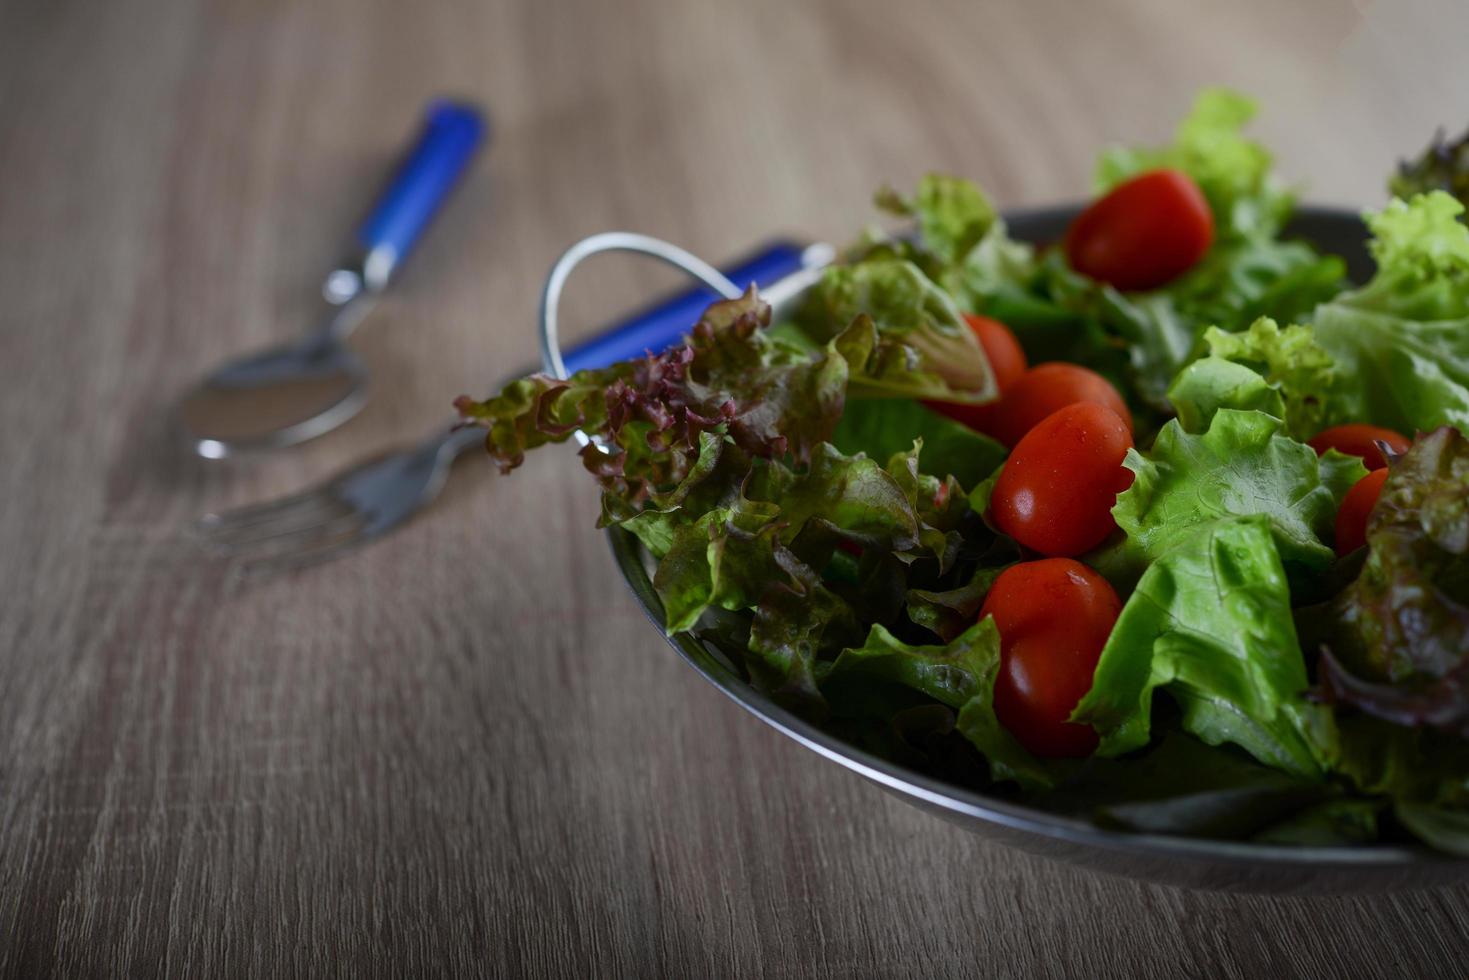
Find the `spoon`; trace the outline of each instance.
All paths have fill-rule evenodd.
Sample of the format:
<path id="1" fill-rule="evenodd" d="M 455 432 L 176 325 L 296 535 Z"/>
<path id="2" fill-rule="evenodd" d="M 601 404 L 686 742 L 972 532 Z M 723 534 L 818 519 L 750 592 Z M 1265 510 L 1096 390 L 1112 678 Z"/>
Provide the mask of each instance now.
<path id="1" fill-rule="evenodd" d="M 366 314 L 466 168 L 484 136 L 486 125 L 479 111 L 465 104 L 441 100 L 430 103 L 417 141 L 357 233 L 352 258 L 328 274 L 321 289 L 326 308 L 321 324 L 300 340 L 234 359 L 204 378 L 178 405 L 177 417 L 192 449 L 201 457 L 217 459 L 248 450 L 286 447 L 320 435 L 350 419 L 365 403 L 368 372 L 363 361 L 343 343 Z"/>

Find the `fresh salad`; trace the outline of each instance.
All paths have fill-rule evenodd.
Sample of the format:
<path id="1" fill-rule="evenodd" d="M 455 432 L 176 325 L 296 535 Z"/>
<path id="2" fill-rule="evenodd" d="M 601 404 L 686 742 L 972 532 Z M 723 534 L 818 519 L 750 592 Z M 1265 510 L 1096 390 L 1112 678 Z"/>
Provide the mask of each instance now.
<path id="1" fill-rule="evenodd" d="M 1469 856 L 1469 376 L 1469 232 L 1462 203 L 1469 152 L 1442 141 L 1393 178 L 1394 199 L 1363 216 L 1376 274 L 1353 286 L 1341 259 L 1283 235 L 1296 195 L 1272 173 L 1270 153 L 1242 132 L 1255 107 L 1233 91 L 1206 90 L 1167 146 L 1105 151 L 1096 169 L 1096 197 L 1058 242 L 1038 248 L 1013 240 L 988 198 L 970 181 L 932 174 L 909 194 L 881 191 L 877 206 L 912 225 L 911 234 L 865 233 L 792 312 L 777 319 L 756 291 L 710 306 L 680 347 L 563 380 L 533 374 L 485 400 L 459 399 L 463 418 L 486 429 L 488 451 L 509 471 L 532 449 L 584 430 L 598 439 L 580 457 L 602 490 L 600 524 L 634 534 L 652 558 L 668 631 L 693 631 L 773 699 L 867 750 L 952 782 L 1115 829 L 1321 846 L 1409 840 Z"/>

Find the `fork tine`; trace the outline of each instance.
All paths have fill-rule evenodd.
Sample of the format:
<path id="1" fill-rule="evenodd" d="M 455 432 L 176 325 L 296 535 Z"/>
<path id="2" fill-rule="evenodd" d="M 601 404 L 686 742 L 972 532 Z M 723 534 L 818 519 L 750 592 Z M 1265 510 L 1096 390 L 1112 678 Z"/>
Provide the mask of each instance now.
<path id="1" fill-rule="evenodd" d="M 326 497 L 321 487 L 312 487 L 300 492 L 281 498 L 220 512 L 207 514 L 196 522 L 196 527 L 202 532 L 207 534 L 251 526 L 287 516 L 297 509 L 318 504 Z"/>
<path id="2" fill-rule="evenodd" d="M 323 494 L 313 500 L 301 502 L 270 517 L 246 522 L 224 521 L 201 527 L 199 531 L 210 544 L 225 547 L 243 547 L 253 542 L 309 529 L 337 518 L 352 514 L 354 510 L 346 503 Z"/>
<path id="3" fill-rule="evenodd" d="M 270 554 L 240 559 L 240 567 L 247 577 L 260 577 L 291 571 L 326 561 L 372 540 L 373 536 L 365 532 L 367 523 L 365 519 L 351 529 L 309 546 L 290 550 L 282 549 Z"/>
<path id="4" fill-rule="evenodd" d="M 266 529 L 216 542 L 218 549 L 227 556 L 249 560 L 252 556 L 265 557 L 308 549 L 318 541 L 356 532 L 366 521 L 366 515 L 348 509 L 341 513 L 308 523 Z"/>

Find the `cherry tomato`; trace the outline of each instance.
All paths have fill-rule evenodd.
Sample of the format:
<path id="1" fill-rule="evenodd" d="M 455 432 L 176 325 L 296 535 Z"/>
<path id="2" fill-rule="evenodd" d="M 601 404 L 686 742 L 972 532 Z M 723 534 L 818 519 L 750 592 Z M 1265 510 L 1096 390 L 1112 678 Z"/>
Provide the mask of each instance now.
<path id="1" fill-rule="evenodd" d="M 1411 445 L 1411 441 L 1393 430 L 1364 424 L 1347 424 L 1325 429 L 1307 443 L 1320 455 L 1333 448 L 1345 454 L 1361 457 L 1369 472 L 1387 466 L 1387 460 L 1382 451 L 1375 443 L 1379 441 L 1385 442 L 1394 454 L 1405 453 Z"/>
<path id="2" fill-rule="evenodd" d="M 1111 409 L 1131 431 L 1132 419 L 1125 402 L 1115 387 L 1099 374 L 1079 365 L 1063 362 L 1047 362 L 1029 369 L 1013 384 L 998 403 L 983 407 L 981 430 L 1012 449 L 1037 424 L 1061 408 L 1075 403 L 1088 402 L 1099 404 Z"/>
<path id="3" fill-rule="evenodd" d="M 985 316 L 965 313 L 964 319 L 979 341 L 992 369 L 999 389 L 1002 393 L 1026 371 L 1027 363 L 1023 349 L 1014 335 L 1003 323 Z"/>
<path id="4" fill-rule="evenodd" d="M 999 392 L 1003 395 L 1026 370 L 1027 362 L 1023 350 L 1014 335 L 1005 325 L 994 319 L 974 314 L 964 314 L 964 319 L 979 341 L 993 371 Z M 928 407 L 973 429 L 983 432 L 996 404 L 974 405 L 933 401 L 925 403 Z"/>
<path id="5" fill-rule="evenodd" d="M 1054 558 L 1018 564 L 1004 571 L 995 581 L 981 609 L 980 618 L 993 615 L 1001 640 L 1001 662 L 994 689 L 994 708 L 999 721 L 1033 754 L 1043 757 L 1083 757 L 1095 750 L 1099 740 L 1091 726 L 1067 721 L 1078 702 L 1090 690 L 1098 660 L 1122 607 L 1119 598 L 1105 579 L 1086 566 L 1071 559 Z"/>
<path id="6" fill-rule="evenodd" d="M 1095 202 L 1072 222 L 1065 239 L 1065 251 L 1070 265 L 1079 272 L 1123 290 L 1145 290 L 1160 287 L 1190 269 L 1206 254 L 1214 238 L 1214 220 L 1209 204 L 1195 182 L 1181 171 L 1165 169 L 1146 172 L 1121 184 Z"/>
<path id="7" fill-rule="evenodd" d="M 1126 426 L 1109 408 L 1091 403 L 1079 403 L 1060 409 L 1032 429 L 1010 454 L 994 486 L 990 502 L 990 516 L 996 526 L 1024 546 L 1047 556 L 1076 556 L 1101 543 L 1116 526 L 1111 514 L 1118 493 L 1130 486 L 1134 474 L 1122 466 L 1125 453 L 1134 444 Z"/>
<path id="8" fill-rule="evenodd" d="M 993 614 L 997 628 L 1003 637 L 1013 638 L 1025 633 L 1048 629 L 1064 619 L 1069 629 L 1092 629 L 1088 636 L 1105 641 L 1118 612 L 1119 600 L 1107 581 L 1089 567 L 1071 558 L 1046 558 L 1014 564 L 997 576 L 985 598 L 979 618 Z"/>
<path id="9" fill-rule="evenodd" d="M 1335 522 L 1335 550 L 1338 556 L 1345 556 L 1365 545 L 1368 518 L 1378 499 L 1383 485 L 1390 471 L 1385 466 L 1369 473 L 1358 481 L 1346 494 L 1338 511 Z"/>

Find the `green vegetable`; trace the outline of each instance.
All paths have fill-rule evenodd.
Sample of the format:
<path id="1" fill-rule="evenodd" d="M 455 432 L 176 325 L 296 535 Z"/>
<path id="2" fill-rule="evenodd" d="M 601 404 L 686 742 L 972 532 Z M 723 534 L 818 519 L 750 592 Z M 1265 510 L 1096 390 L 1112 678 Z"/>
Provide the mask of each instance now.
<path id="1" fill-rule="evenodd" d="M 1436 190 L 1448 193 L 1469 208 L 1469 130 L 1456 139 L 1449 139 L 1441 129 L 1430 144 L 1416 160 L 1400 162 L 1397 173 L 1389 179 L 1389 188 L 1394 196 L 1405 199 L 1411 196 Z"/>
<path id="2" fill-rule="evenodd" d="M 1340 383 L 1331 393 L 1331 422 L 1367 422 L 1407 433 L 1450 425 L 1469 428 L 1469 229 L 1458 219 L 1464 207 L 1444 192 L 1434 192 L 1404 201 L 1394 200 L 1383 211 L 1364 215 L 1374 237 L 1371 247 L 1379 269 L 1368 284 L 1318 308 L 1314 318 L 1317 340 L 1336 361 Z"/>
<path id="3" fill-rule="evenodd" d="M 975 403 L 992 402 L 997 395 L 993 374 L 976 337 L 964 321 L 952 298 L 909 260 L 875 256 L 855 264 L 832 266 L 812 290 L 798 322 L 815 341 L 823 343 L 833 339 L 849 362 L 863 367 L 852 372 L 851 389 L 853 396 L 922 398 Z"/>
<path id="4" fill-rule="evenodd" d="M 942 174 L 928 174 L 921 179 L 913 198 L 905 199 L 895 191 L 885 188 L 876 197 L 877 205 L 893 214 L 913 218 L 920 236 L 921 252 L 915 259 L 932 273 L 941 273 L 962 266 L 969 255 L 999 221 L 997 212 L 982 191 L 969 180 Z"/>
<path id="5" fill-rule="evenodd" d="M 1045 809 L 1084 816 L 1105 826 L 1138 832 L 1240 839 L 1287 830 L 1292 822 L 1309 818 L 1313 809 L 1340 796 L 1329 784 L 1299 779 L 1259 764 L 1227 747 L 1215 747 L 1172 729 L 1148 750 L 1122 759 L 1093 757 L 1048 792 L 1037 796 L 1033 802 Z"/>
<path id="6" fill-rule="evenodd" d="M 1331 611 L 1328 652 L 1322 657 L 1321 682 L 1330 697 L 1399 724 L 1428 725 L 1469 738 L 1469 442 L 1454 429 L 1444 428 L 1420 437 L 1394 464 L 1367 525 L 1368 556 L 1359 577 L 1336 600 Z"/>
<path id="7" fill-rule="evenodd" d="M 1049 765 L 1031 756 L 996 719 L 993 710 L 993 688 L 999 667 L 999 636 L 990 618 L 973 624 L 945 645 L 916 645 L 904 642 L 880 625 L 873 626 L 864 645 L 844 650 L 832 664 L 822 666 L 820 681 L 827 691 L 850 684 L 855 678 L 897 684 L 918 691 L 958 711 L 957 728 L 987 759 L 993 781 L 1013 781 L 1030 788 L 1049 787 L 1063 767 Z"/>
<path id="8" fill-rule="evenodd" d="M 500 394 L 480 402 L 463 396 L 454 404 L 466 421 L 487 428 L 486 447 L 505 472 L 519 465 L 528 449 L 569 439 L 578 428 L 605 441 L 606 453 L 589 446 L 583 453 L 584 461 L 608 494 L 626 504 L 619 513 L 681 483 L 698 461 L 701 434 L 717 428 L 744 451 L 760 458 L 788 454 L 804 461 L 815 445 L 828 439 L 844 404 L 849 362 L 837 351 L 838 336 L 815 358 L 771 340 L 762 328 L 769 324 L 770 310 L 752 288 L 742 299 L 714 303 L 693 328 L 689 342 L 657 356 L 579 372 L 565 382 L 539 374 L 510 383 Z"/>
<path id="9" fill-rule="evenodd" d="M 859 452 L 883 461 L 896 453 L 908 451 L 915 439 L 922 439 L 921 470 L 936 475 L 953 475 L 965 488 L 972 488 L 1003 462 L 1007 452 L 1001 444 L 953 420 L 931 411 L 916 401 L 863 399 L 849 402 L 830 440 L 842 452 L 851 455 Z"/>
<path id="10" fill-rule="evenodd" d="M 1359 460 L 1343 457 L 1319 459 L 1314 451 L 1282 434 L 1283 422 L 1262 412 L 1217 409 L 1207 430 L 1197 435 L 1187 434 L 1177 420 L 1165 425 L 1147 456 L 1130 449 L 1124 464 L 1137 475 L 1131 488 L 1119 495 L 1113 514 L 1126 536 L 1128 551 L 1146 561 L 1153 561 L 1189 544 L 1198 530 L 1212 522 L 1256 514 L 1263 518 L 1284 563 L 1317 572 L 1327 569 L 1335 556 L 1328 546 L 1338 500 L 1365 471 Z"/>
<path id="11" fill-rule="evenodd" d="M 1099 661 L 1092 689 L 1077 707 L 1073 719 L 1094 725 L 1102 736 L 1101 753 L 1110 757 L 1145 746 L 1150 736 L 1153 691 L 1165 690 L 1182 709 L 1182 728 L 1211 745 L 1234 743 L 1265 764 L 1302 777 L 1320 777 L 1321 769 L 1310 732 L 1321 711 L 1303 700 L 1308 680 L 1290 615 L 1290 595 L 1285 573 L 1277 554 L 1270 518 L 1259 514 L 1212 521 L 1199 527 L 1148 568 L 1124 608 Z"/>
<path id="12" fill-rule="evenodd" d="M 1469 741 L 1424 727 L 1404 727 L 1361 713 L 1337 711 L 1328 716 L 1329 723 L 1318 736 L 1330 769 L 1376 802 L 1390 804 L 1397 820 L 1416 836 L 1435 847 L 1457 853 L 1466 853 L 1465 821 L 1469 818 Z"/>
<path id="13" fill-rule="evenodd" d="M 907 612 L 911 621 L 930 630 L 946 641 L 951 640 L 976 620 L 985 598 L 994 581 L 1009 565 L 979 566 L 968 581 L 956 588 L 940 591 L 913 588 L 906 595 Z"/>
<path id="14" fill-rule="evenodd" d="M 1315 435 L 1322 427 L 1324 395 L 1337 380 L 1332 357 L 1317 342 L 1310 327 L 1292 325 L 1281 329 L 1275 320 L 1262 316 L 1241 333 L 1229 333 L 1212 327 L 1203 336 L 1212 357 L 1246 365 L 1259 372 L 1272 389 L 1278 392 L 1284 405 L 1284 414 L 1278 416 L 1286 421 L 1288 432 L 1302 440 Z"/>
<path id="15" fill-rule="evenodd" d="M 1258 410 L 1285 421 L 1288 433 L 1302 441 L 1323 429 L 1324 401 L 1336 378 L 1333 359 L 1317 344 L 1311 328 L 1293 324 L 1282 330 L 1274 320 L 1262 316 L 1245 331 L 1233 334 L 1212 327 L 1203 334 L 1210 354 L 1190 364 L 1174 380 L 1167 394 L 1185 431 L 1202 432 L 1218 409 Z"/>
<path id="16" fill-rule="evenodd" d="M 1399 804 L 1395 811 L 1396 818 L 1419 838 L 1439 850 L 1462 857 L 1469 857 L 1469 811 L 1452 809 L 1415 803 Z"/>
<path id="17" fill-rule="evenodd" d="M 1267 382 L 1263 376 L 1245 365 L 1217 356 L 1208 356 L 1193 362 L 1175 378 L 1168 390 L 1168 399 L 1175 409 L 1179 425 L 1185 432 L 1197 434 L 1206 431 L 1218 410 L 1258 411 L 1279 419 L 1285 419 L 1286 407 L 1280 388 Z"/>

